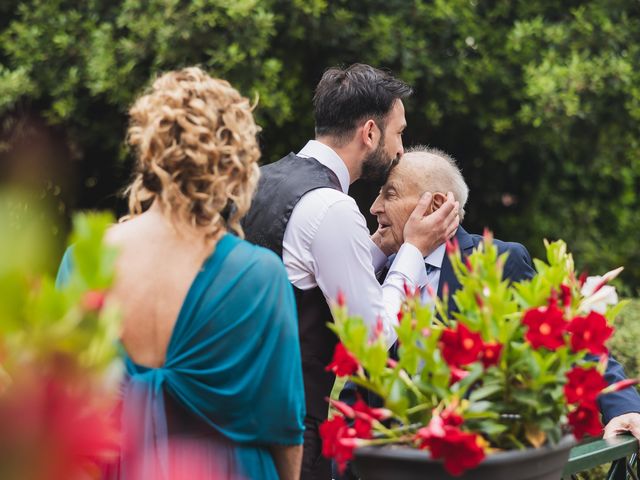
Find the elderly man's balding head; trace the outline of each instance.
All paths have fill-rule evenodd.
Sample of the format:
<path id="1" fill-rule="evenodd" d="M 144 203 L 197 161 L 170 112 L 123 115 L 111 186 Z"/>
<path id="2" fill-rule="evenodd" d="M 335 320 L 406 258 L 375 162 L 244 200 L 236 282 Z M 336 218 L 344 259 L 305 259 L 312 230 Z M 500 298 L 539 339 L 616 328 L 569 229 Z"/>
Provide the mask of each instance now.
<path id="1" fill-rule="evenodd" d="M 411 181 L 421 192 L 442 193 L 452 192 L 460 206 L 459 210 L 460 220 L 463 220 L 465 212 L 464 208 L 468 199 L 469 189 L 456 162 L 451 156 L 440 150 L 423 146 L 416 146 L 407 150 L 401 161 L 394 169 L 396 178 L 405 178 Z"/>
<path id="2" fill-rule="evenodd" d="M 397 250 L 404 241 L 403 234 L 404 226 L 420 198 L 426 192 L 431 192 L 433 196 L 433 202 L 428 214 L 437 209 L 446 201 L 447 192 L 452 192 L 459 205 L 459 214 L 461 222 L 464 216 L 464 207 L 467 201 L 469 190 L 455 161 L 452 157 L 439 150 L 426 147 L 415 147 L 408 150 L 397 165 L 391 171 L 387 181 L 371 207 L 370 212 L 377 217 L 379 226 L 378 233 L 387 245 L 393 245 Z"/>

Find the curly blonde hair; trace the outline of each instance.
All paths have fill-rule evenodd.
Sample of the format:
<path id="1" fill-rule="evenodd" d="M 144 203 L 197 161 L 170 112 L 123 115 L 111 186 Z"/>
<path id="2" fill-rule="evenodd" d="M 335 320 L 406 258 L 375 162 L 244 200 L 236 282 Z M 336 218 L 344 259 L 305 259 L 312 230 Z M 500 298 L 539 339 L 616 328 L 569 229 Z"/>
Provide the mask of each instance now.
<path id="1" fill-rule="evenodd" d="M 137 158 L 134 179 L 127 189 L 129 201 L 129 218 L 139 215 L 154 201 L 160 202 L 161 210 L 175 223 L 186 222 L 205 231 L 208 238 L 218 237 L 227 227 L 243 238 L 243 233 L 239 221 L 248 210 L 259 176 L 258 161 L 260 154 L 257 137 L 260 128 L 255 124 L 249 99 L 243 97 L 225 80 L 212 78 L 199 68 L 191 67 L 166 73 L 155 80 L 149 92 L 138 98 L 130 110 L 130 125 L 128 131 L 128 143 L 135 149 Z M 225 223 L 224 210 L 232 212 Z"/>

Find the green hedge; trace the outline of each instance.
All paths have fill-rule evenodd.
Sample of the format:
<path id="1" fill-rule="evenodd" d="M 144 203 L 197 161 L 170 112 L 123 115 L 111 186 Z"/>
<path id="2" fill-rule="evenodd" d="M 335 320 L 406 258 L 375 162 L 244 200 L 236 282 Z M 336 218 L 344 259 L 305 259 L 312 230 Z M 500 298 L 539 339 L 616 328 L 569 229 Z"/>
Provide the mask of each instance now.
<path id="1" fill-rule="evenodd" d="M 332 65 L 360 61 L 389 68 L 415 86 L 415 95 L 407 102 L 408 128 L 405 143 L 425 143 L 447 150 L 459 159 L 472 191 L 467 215 L 470 230 L 494 229 L 498 238 L 521 241 L 537 256 L 543 253 L 541 238 L 565 238 L 580 267 L 597 274 L 618 265 L 627 266 L 622 279 L 632 292 L 640 288 L 640 224 L 637 220 L 640 198 L 640 2 L 625 0 L 492 0 L 364 0 L 360 2 L 315 0 L 237 0 L 226 2 L 207 0 L 95 0 L 87 3 L 68 0 L 6 0 L 0 6 L 0 116 L 34 115 L 61 130 L 55 138 L 65 138 L 77 160 L 77 207 L 114 207 L 114 193 L 128 175 L 127 152 L 122 148 L 128 106 L 136 93 L 158 72 L 198 63 L 214 74 L 228 78 L 246 94 L 260 96 L 257 114 L 263 127 L 262 144 L 266 163 L 297 148 L 314 133 L 311 106 L 312 91 L 324 69 Z M 0 130 L 11 130 L 17 123 L 3 120 Z"/>

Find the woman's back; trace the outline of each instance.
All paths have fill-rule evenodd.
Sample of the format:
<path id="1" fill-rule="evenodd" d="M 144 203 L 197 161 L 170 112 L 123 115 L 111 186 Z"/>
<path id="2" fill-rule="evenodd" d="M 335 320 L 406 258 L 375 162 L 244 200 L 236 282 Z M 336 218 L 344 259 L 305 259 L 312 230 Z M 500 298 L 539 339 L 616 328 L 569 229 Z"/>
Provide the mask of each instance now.
<path id="1" fill-rule="evenodd" d="M 181 228 L 170 223 L 158 208 L 153 207 L 144 213 L 126 222 L 113 226 L 108 233 L 107 240 L 119 248 L 116 281 L 109 295 L 122 307 L 123 319 L 122 342 L 130 358 L 137 364 L 149 367 L 161 367 L 164 363 L 167 347 L 182 305 L 189 289 L 206 258 L 210 256 L 215 246 L 215 241 L 207 241 L 187 224 Z"/>

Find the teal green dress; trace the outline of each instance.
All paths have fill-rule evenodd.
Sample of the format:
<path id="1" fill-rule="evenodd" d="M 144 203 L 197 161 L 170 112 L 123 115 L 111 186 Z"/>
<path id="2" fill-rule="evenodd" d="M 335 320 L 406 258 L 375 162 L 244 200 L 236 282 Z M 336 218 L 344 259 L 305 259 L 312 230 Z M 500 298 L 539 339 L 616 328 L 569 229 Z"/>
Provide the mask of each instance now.
<path id="1" fill-rule="evenodd" d="M 166 478 L 181 464 L 194 466 L 188 457 L 193 448 L 171 447 L 173 436 L 199 440 L 197 476 L 204 478 L 238 478 L 268 480 L 278 478 L 269 445 L 299 445 L 303 443 L 304 396 L 294 295 L 281 260 L 271 252 L 227 233 L 218 243 L 214 252 L 205 262 L 190 288 L 180 311 L 168 347 L 164 367 L 148 368 L 136 364 L 124 353 L 127 377 L 123 385 L 122 426 L 124 439 L 118 474 L 118 478 Z M 58 282 L 63 284 L 70 271 L 72 252 L 72 248 L 65 253 L 58 275 Z M 182 450 L 187 457 L 180 460 Z"/>

